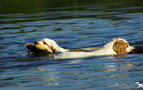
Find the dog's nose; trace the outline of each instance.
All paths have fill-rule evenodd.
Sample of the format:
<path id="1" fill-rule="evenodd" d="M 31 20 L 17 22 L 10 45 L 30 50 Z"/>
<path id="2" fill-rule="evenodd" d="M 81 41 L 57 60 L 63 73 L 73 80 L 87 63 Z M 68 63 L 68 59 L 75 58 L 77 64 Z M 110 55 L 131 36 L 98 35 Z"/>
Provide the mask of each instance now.
<path id="1" fill-rule="evenodd" d="M 35 41 L 35 44 L 39 44 L 39 41 Z"/>

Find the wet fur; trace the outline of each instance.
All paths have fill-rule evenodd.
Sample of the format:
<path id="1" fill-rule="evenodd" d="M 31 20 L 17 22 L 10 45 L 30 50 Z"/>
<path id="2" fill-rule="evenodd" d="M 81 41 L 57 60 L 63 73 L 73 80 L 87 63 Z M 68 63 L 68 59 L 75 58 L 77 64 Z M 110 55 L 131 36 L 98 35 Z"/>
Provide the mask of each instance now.
<path id="1" fill-rule="evenodd" d="M 41 41 L 35 41 L 35 48 L 42 51 L 42 49 L 46 51 L 47 55 L 49 52 L 49 54 L 51 53 L 62 52 L 59 54 L 57 54 L 53 57 L 56 59 L 74 58 L 90 57 L 93 56 L 110 55 L 114 55 L 127 54 L 133 50 L 135 48 L 131 46 L 129 46 L 129 43 L 124 39 L 120 38 L 116 38 L 111 41 L 105 45 L 101 48 L 97 50 L 90 52 L 73 52 L 67 49 L 61 48 L 54 40 L 45 38 L 46 39 L 42 39 Z"/>

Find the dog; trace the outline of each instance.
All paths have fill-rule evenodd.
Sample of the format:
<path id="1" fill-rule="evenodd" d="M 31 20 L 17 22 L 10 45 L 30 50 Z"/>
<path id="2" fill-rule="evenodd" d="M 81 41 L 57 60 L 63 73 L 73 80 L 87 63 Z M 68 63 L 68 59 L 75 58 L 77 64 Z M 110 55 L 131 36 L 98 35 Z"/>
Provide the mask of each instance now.
<path id="1" fill-rule="evenodd" d="M 97 50 L 89 52 L 71 52 L 70 50 L 62 48 L 54 41 L 54 40 L 45 38 L 40 41 L 35 41 L 35 45 L 28 43 L 26 47 L 31 51 L 35 53 L 39 53 L 41 52 L 49 54 L 53 53 L 58 53 L 58 54 L 55 55 L 54 58 L 55 59 L 62 59 L 73 58 L 77 58 L 90 57 L 94 56 L 109 55 L 114 55 L 127 54 L 134 50 L 135 49 L 134 47 L 129 45 L 129 44 L 125 39 L 121 38 L 116 38 L 111 41 L 105 45 L 101 48 Z M 61 52 L 59 53 L 57 52 Z"/>

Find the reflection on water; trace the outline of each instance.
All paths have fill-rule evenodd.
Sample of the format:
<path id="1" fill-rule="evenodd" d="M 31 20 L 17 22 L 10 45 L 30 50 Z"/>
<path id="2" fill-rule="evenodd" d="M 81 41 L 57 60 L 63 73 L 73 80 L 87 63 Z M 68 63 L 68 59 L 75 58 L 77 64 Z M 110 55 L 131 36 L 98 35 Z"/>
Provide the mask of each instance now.
<path id="1" fill-rule="evenodd" d="M 99 1 L 71 0 L 70 1 L 64 0 L 59 1 L 39 0 L 32 0 L 28 2 L 15 0 L 11 1 L 7 0 L 5 1 L 0 1 L 1 8 L 0 9 L 0 50 L 0 90 L 10 90 L 8 89 L 16 90 L 32 90 L 30 89 L 39 90 L 39 89 L 46 90 L 48 89 L 53 90 L 58 90 L 89 89 L 96 90 L 100 89 L 105 90 L 107 89 L 114 90 L 137 88 L 135 84 L 137 82 L 143 83 L 143 69 L 142 54 L 123 55 L 109 56 L 102 56 L 96 57 L 75 59 L 59 60 L 52 60 L 45 55 L 41 56 L 29 56 L 28 52 L 24 46 L 27 43 L 34 43 L 35 40 L 40 40 L 43 38 L 50 38 L 55 40 L 61 47 L 69 49 L 78 49 L 91 47 L 92 48 L 99 48 L 101 47 L 113 38 L 121 37 L 126 39 L 131 45 L 139 47 L 143 45 L 143 40 L 142 42 L 143 35 L 142 31 L 143 27 L 143 12 L 142 14 L 143 9 L 142 5 L 141 0 L 122 1 L 115 1 L 111 2 L 110 0 L 108 2 L 103 0 Z"/>

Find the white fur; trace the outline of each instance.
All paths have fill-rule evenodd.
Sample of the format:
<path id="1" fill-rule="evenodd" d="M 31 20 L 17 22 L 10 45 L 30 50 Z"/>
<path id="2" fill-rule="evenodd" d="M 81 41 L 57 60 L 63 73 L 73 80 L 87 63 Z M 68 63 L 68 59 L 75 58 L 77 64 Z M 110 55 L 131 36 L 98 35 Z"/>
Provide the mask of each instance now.
<path id="1" fill-rule="evenodd" d="M 44 40 L 40 40 L 43 42 L 44 41 L 54 48 L 59 49 L 59 52 L 67 52 L 69 50 L 67 49 L 61 48 L 54 40 L 46 38 L 42 39 Z"/>
<path id="2" fill-rule="evenodd" d="M 94 56 L 109 55 L 113 55 L 117 54 L 113 49 L 113 47 L 114 43 L 118 40 L 122 40 L 127 43 L 129 43 L 127 41 L 121 38 L 116 38 L 114 39 L 110 42 L 103 46 L 103 48 L 101 48 L 101 49 L 90 52 L 65 52 L 58 54 L 53 57 L 56 59 L 62 59 L 75 58 L 79 58 L 90 57 Z M 128 46 L 127 51 L 128 52 L 129 52 L 135 48 L 131 46 Z"/>
<path id="3" fill-rule="evenodd" d="M 35 44 L 36 48 L 42 50 L 47 50 L 47 53 L 53 53 L 55 52 L 51 49 L 55 49 L 59 52 L 66 52 L 69 50 L 67 49 L 66 49 L 59 47 L 57 43 L 53 40 L 51 39 L 45 38 L 43 39 L 39 41 L 38 40 L 38 44 Z M 45 43 L 47 44 L 44 44 Z M 50 47 L 51 47 L 51 48 L 50 49 Z"/>
<path id="4" fill-rule="evenodd" d="M 61 48 L 54 40 L 45 38 L 40 41 L 37 42 L 40 42 L 34 45 L 39 49 L 44 50 L 45 50 L 46 48 L 47 52 L 51 53 L 58 52 L 62 52 L 59 54 L 57 54 L 53 57 L 56 59 L 62 59 L 73 58 L 77 58 L 90 57 L 94 56 L 109 55 L 113 55 L 118 54 L 114 51 L 113 47 L 115 42 L 119 40 L 121 40 L 125 42 L 125 43 L 129 43 L 127 41 L 121 38 L 116 38 L 114 39 L 110 42 L 105 45 L 100 49 L 90 52 L 70 52 L 70 50 L 62 48 Z M 129 52 L 133 50 L 135 48 L 131 46 L 128 46 L 128 48 L 126 48 L 126 51 Z"/>

